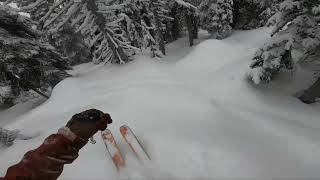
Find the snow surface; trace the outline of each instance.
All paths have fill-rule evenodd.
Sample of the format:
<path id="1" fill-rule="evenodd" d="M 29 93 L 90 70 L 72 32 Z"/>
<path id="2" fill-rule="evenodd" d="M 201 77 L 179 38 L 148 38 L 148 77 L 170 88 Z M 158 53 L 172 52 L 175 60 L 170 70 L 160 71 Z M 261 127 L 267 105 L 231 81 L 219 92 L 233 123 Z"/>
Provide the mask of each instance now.
<path id="1" fill-rule="evenodd" d="M 22 115 L 12 119 L 10 123 L 0 115 L 0 122 L 4 120 L 8 129 L 21 129 L 25 132 L 43 131 L 40 137 L 27 141 L 17 141 L 12 147 L 0 149 L 0 176 L 4 174 L 7 168 L 20 160 L 25 152 L 40 145 L 46 136 L 55 132 L 68 121 L 72 115 L 88 108 L 97 108 L 110 113 L 114 121 L 110 127 L 127 162 L 127 167 L 118 173 L 111 160 L 99 135 L 94 136 L 97 141 L 95 145 L 89 144 L 81 151 L 78 159 L 71 165 L 66 165 L 63 173 L 60 179 L 218 179 L 226 178 L 237 179 L 320 179 L 320 137 L 319 104 L 311 106 L 305 105 L 292 96 L 303 87 L 307 87 L 312 81 L 310 73 L 306 73 L 302 67 L 297 67 L 297 73 L 284 75 L 271 84 L 256 87 L 246 80 L 245 72 L 255 51 L 268 37 L 272 30 L 263 28 L 258 30 L 237 32 L 230 38 L 223 40 L 207 40 L 192 48 L 186 47 L 187 40 L 183 39 L 169 45 L 169 55 L 160 62 L 142 55 L 126 65 L 116 65 L 96 66 L 89 64 L 77 66 L 73 72 L 75 77 L 66 79 L 55 87 L 51 99 Z M 151 163 L 140 164 L 120 135 L 119 127 L 124 124 L 129 125 L 145 147 L 152 159 Z M 202 34 L 200 39 L 205 39 L 209 35 Z"/>

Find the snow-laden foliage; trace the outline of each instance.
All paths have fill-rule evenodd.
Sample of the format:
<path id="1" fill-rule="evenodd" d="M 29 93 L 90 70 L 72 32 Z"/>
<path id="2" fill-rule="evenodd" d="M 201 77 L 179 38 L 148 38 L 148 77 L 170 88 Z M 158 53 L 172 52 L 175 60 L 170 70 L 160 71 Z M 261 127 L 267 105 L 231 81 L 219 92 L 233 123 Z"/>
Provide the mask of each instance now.
<path id="1" fill-rule="evenodd" d="M 16 140 L 18 136 L 20 131 L 19 130 L 15 130 L 11 131 L 4 129 L 0 127 L 0 143 L 5 145 L 7 146 L 11 146 L 15 140 Z"/>
<path id="2" fill-rule="evenodd" d="M 268 81 L 272 80 L 273 76 L 278 73 L 283 69 L 291 69 L 294 62 L 298 62 L 300 61 L 314 59 L 314 57 L 319 57 L 320 43 L 320 15 L 319 11 L 320 1 L 316 0 L 286 0 L 280 4 L 280 10 L 275 15 L 271 17 L 268 23 L 274 26 L 274 29 L 272 33 L 272 38 L 261 48 L 257 51 L 253 59 L 251 66 L 253 73 L 250 74 L 257 84 L 261 80 Z M 259 70 L 259 73 L 255 72 Z"/>
<path id="3" fill-rule="evenodd" d="M 167 16 L 168 12 L 168 9 L 164 8 L 166 7 L 168 2 L 167 2 L 164 0 L 150 0 L 150 12 L 152 12 L 153 24 L 154 22 L 155 30 L 155 39 L 159 44 L 159 49 L 163 55 L 166 55 L 165 44 L 166 44 L 164 36 L 166 30 L 166 26 L 164 22 L 165 22 L 171 19 L 171 18 Z"/>
<path id="4" fill-rule="evenodd" d="M 58 50 L 63 55 L 68 58 L 68 64 L 73 65 L 91 61 L 92 58 L 90 50 L 85 44 L 83 40 L 83 36 L 79 33 L 75 33 L 75 28 L 70 27 L 65 25 L 62 29 L 57 32 L 47 33 L 47 35 L 42 37 L 44 42 L 48 42 Z M 39 23 L 40 19 L 47 13 L 54 2 L 53 0 L 27 0 L 29 1 L 23 0 L 15 0 L 12 2 L 15 2 L 20 11 L 24 12 L 29 14 L 31 19 L 35 22 L 38 22 L 38 24 L 35 24 L 35 28 L 42 29 L 43 24 Z"/>
<path id="5" fill-rule="evenodd" d="M 198 30 L 198 19 L 199 15 L 197 7 L 192 4 L 191 2 L 179 0 L 175 0 L 177 1 L 170 1 L 169 6 L 169 13 L 173 20 L 166 24 L 168 29 L 166 33 L 166 40 L 170 42 L 174 41 L 181 37 L 185 36 L 188 32 L 190 37 L 190 35 L 189 31 L 193 31 L 191 33 L 193 39 L 197 38 Z"/>
<path id="6" fill-rule="evenodd" d="M 39 20 L 44 29 L 48 29 L 52 33 L 56 33 L 64 27 L 68 25 L 74 28 L 76 33 L 80 32 L 85 37 L 87 45 L 93 51 L 93 61 L 98 63 L 104 61 L 104 62 L 111 61 L 117 63 L 124 63 L 130 60 L 126 51 L 133 49 L 126 37 L 125 38 L 124 32 L 120 27 L 120 17 L 116 16 L 116 11 L 119 6 L 110 6 L 107 1 L 100 1 L 90 0 L 86 1 L 74 0 L 67 1 L 63 0 L 59 0 L 51 4 L 49 9 L 43 17 Z M 25 7 L 21 7 L 23 10 Z"/>
<path id="7" fill-rule="evenodd" d="M 234 15 L 234 19 L 233 28 L 236 29 L 246 30 L 250 29 L 254 29 L 260 27 L 265 26 L 268 20 L 271 16 L 275 14 L 278 8 L 278 3 L 282 0 L 234 0 L 234 9 L 233 11 Z"/>
<path id="8" fill-rule="evenodd" d="M 19 0 L 7 0 L 6 4 L 10 2 L 17 2 L 22 12 L 30 13 L 33 20 L 38 21 L 38 28 L 48 30 L 54 37 L 52 38 L 60 41 L 64 41 L 63 34 L 65 28 L 70 26 L 74 29 L 75 33 L 80 33 L 85 37 L 88 48 L 93 53 L 93 62 L 110 61 L 120 63 L 124 63 L 128 61 L 130 56 L 139 48 L 146 47 L 150 47 L 153 56 L 161 56 L 165 55 L 165 45 L 169 41 L 167 34 L 172 34 L 170 28 L 174 19 L 169 17 L 170 3 L 176 3 L 184 13 L 186 8 L 195 11 L 196 7 L 187 1 L 181 0 L 168 1 L 162 0 L 114 0 L 110 1 L 90 0 L 85 1 L 75 0 L 66 1 L 62 0 L 57 1 L 51 0 L 29 0 L 25 1 Z M 57 46 L 59 50 L 62 46 Z M 54 46 L 58 44 L 53 42 Z"/>
<path id="9" fill-rule="evenodd" d="M 14 10 L 7 6 L 0 6 L 0 66 L 0 103 L 4 103 L 9 104 L 14 102 L 21 94 L 32 90 L 44 96 L 47 96 L 42 92 L 47 92 L 59 82 L 69 75 L 63 70 L 69 69 L 66 65 L 66 59 L 63 59 L 60 54 L 55 51 L 53 47 L 46 43 L 42 43 L 37 39 L 43 34 L 29 27 L 32 25 L 26 17 L 21 16 Z"/>
<path id="10" fill-rule="evenodd" d="M 176 3 L 180 6 L 184 7 L 188 9 L 196 9 L 196 7 L 190 3 L 188 2 L 182 1 L 184 0 L 175 0 Z"/>
<path id="11" fill-rule="evenodd" d="M 233 22 L 233 0 L 205 0 L 199 5 L 201 27 L 209 32 L 214 35 L 214 37 L 218 39 L 222 39 L 227 37 L 231 35 L 232 31 L 232 27 L 231 26 Z"/>
<path id="12" fill-rule="evenodd" d="M 171 1 L 169 5 L 170 7 L 169 14 L 173 19 L 173 21 L 167 25 L 168 30 L 166 34 L 166 40 L 170 42 L 172 42 L 182 37 L 186 34 L 185 23 L 185 13 L 183 9 L 184 8 L 178 5 L 180 4 L 173 2 L 175 1 Z"/>
<path id="13" fill-rule="evenodd" d="M 145 48 L 150 48 L 152 57 L 162 57 L 165 52 L 165 42 L 163 36 L 166 30 L 165 22 L 171 19 L 167 16 L 168 10 L 165 2 L 161 0 L 150 1 L 136 0 L 126 0 L 121 3 L 121 7 L 123 7 L 119 9 L 119 16 L 121 16 L 123 20 L 122 27 L 125 31 L 128 38 L 132 45 L 140 49 Z M 159 19 L 160 24 L 157 24 L 157 19 Z"/>
<path id="14" fill-rule="evenodd" d="M 49 43 L 57 49 L 62 54 L 68 59 L 67 63 L 69 64 L 67 65 L 78 65 L 78 64 L 90 62 L 92 59 L 92 55 L 90 50 L 86 44 L 83 37 L 81 33 L 76 33 L 74 28 L 68 26 L 64 26 L 59 32 L 48 35 Z"/>
<path id="15" fill-rule="evenodd" d="M 120 2 L 120 5 L 118 1 L 113 2 L 114 4 L 118 4 L 118 12 L 118 16 L 121 16 L 123 20 L 122 27 L 125 31 L 128 38 L 132 45 L 138 48 L 150 48 L 152 57 L 162 57 L 165 53 L 165 44 L 173 41 L 177 39 L 183 35 L 179 34 L 186 25 L 185 20 L 186 10 L 195 12 L 197 8 L 193 5 L 185 1 L 181 0 L 168 1 L 160 0 L 125 0 Z"/>
<path id="16" fill-rule="evenodd" d="M 50 7 L 54 2 L 54 0 L 15 0 L 12 2 L 15 2 L 20 9 L 22 11 L 29 14 L 31 19 L 35 21 L 37 21 L 41 19 L 48 11 Z"/>

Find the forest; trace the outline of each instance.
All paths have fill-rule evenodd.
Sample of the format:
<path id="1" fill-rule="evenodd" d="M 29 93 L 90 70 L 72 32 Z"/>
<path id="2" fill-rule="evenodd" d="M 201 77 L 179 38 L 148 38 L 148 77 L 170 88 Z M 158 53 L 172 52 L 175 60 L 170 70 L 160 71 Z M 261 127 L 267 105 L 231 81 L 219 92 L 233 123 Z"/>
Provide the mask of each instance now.
<path id="1" fill-rule="evenodd" d="M 35 93 L 48 98 L 53 87 L 64 79 L 70 76 L 66 71 L 76 65 L 87 62 L 124 64 L 133 60 L 135 55 L 143 50 L 147 49 L 155 60 L 160 59 L 166 55 L 166 44 L 188 35 L 190 47 L 197 38 L 200 27 L 212 34 L 212 38 L 221 39 L 227 38 L 236 30 L 247 30 L 259 28 L 265 26 L 273 26 L 272 38 L 256 52 L 250 65 L 252 80 L 256 83 L 272 81 L 273 77 L 283 70 L 292 70 L 296 63 L 314 62 L 319 59 L 320 37 L 319 23 L 320 19 L 320 10 L 319 1 L 315 0 L 187 0 L 174 0 L 170 1 L 160 0 L 41 0 L 8 0 L 1 3 L 1 29 L 0 100 L 1 104 L 12 105 L 32 97 Z M 314 96 L 318 95 L 319 82 L 300 98 L 307 103 L 315 102 Z M 14 2 L 16 7 L 8 6 Z"/>

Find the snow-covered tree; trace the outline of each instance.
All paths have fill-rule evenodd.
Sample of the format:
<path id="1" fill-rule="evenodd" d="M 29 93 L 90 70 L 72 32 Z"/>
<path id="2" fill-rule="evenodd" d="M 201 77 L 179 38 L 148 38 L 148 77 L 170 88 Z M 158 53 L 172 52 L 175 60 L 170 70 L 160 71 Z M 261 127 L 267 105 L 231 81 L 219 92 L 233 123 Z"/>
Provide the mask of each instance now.
<path id="1" fill-rule="evenodd" d="M 159 45 L 159 49 L 164 56 L 166 54 L 165 45 L 166 44 L 164 36 L 166 27 L 164 23 L 162 22 L 166 19 L 171 19 L 166 15 L 168 14 L 168 10 L 164 7 L 166 7 L 166 2 L 163 0 L 150 0 L 150 9 L 152 13 L 153 20 L 155 28 L 155 38 Z"/>
<path id="2" fill-rule="evenodd" d="M 184 0 L 184 1 L 189 3 L 196 7 L 198 7 L 201 3 L 203 0 Z"/>
<path id="3" fill-rule="evenodd" d="M 20 131 L 18 130 L 12 130 L 12 131 L 4 129 L 0 127 L 0 143 L 6 145 L 4 146 L 9 146 L 13 145 L 14 141 L 18 138 L 19 134 Z"/>
<path id="4" fill-rule="evenodd" d="M 85 38 L 88 45 L 93 52 L 93 61 L 96 62 L 109 61 L 117 63 L 124 63 L 130 60 L 127 51 L 133 48 L 128 41 L 119 25 L 120 21 L 116 14 L 116 12 L 113 7 L 110 7 L 110 1 L 89 0 L 85 1 L 75 0 L 68 1 L 60 0 L 51 4 L 49 9 L 43 17 L 39 20 L 39 24 L 44 26 L 42 28 L 48 29 L 52 33 L 57 33 L 65 26 L 70 26 L 76 29 L 76 32 L 81 32 Z M 28 0 L 25 7 L 21 7 L 21 10 L 33 8 L 37 9 L 38 5 L 39 4 L 43 3 L 43 0 L 37 0 L 36 2 L 32 2 L 32 0 Z M 12 1 L 13 0 L 9 0 L 5 3 Z"/>
<path id="5" fill-rule="evenodd" d="M 48 11 L 50 7 L 54 2 L 54 0 L 17 0 L 11 1 L 18 4 L 16 5 L 22 9 L 20 10 L 29 14 L 31 19 L 36 22 L 40 20 Z M 8 1 L 7 2 L 8 4 Z"/>
<path id="6" fill-rule="evenodd" d="M 69 64 L 67 65 L 78 65 L 78 64 L 90 62 L 92 59 L 92 55 L 90 50 L 84 41 L 84 38 L 81 33 L 78 32 L 76 33 L 74 28 L 73 28 L 69 26 L 65 26 L 60 30 L 56 33 L 49 34 L 47 38 L 48 38 L 50 44 L 53 46 L 62 54 L 68 59 L 67 63 Z"/>
<path id="7" fill-rule="evenodd" d="M 61 55 L 54 50 L 54 48 L 47 43 L 40 42 L 39 38 L 44 34 L 31 28 L 32 24 L 28 18 L 19 15 L 18 13 L 8 6 L 0 6 L 0 84 L 0 105 L 5 103 L 9 104 L 14 102 L 21 95 L 31 90 L 43 96 L 47 97 L 46 93 L 59 82 L 69 76 L 64 70 L 68 69 L 65 58 L 64 60 Z"/>
<path id="8" fill-rule="evenodd" d="M 162 0 L 124 0 L 122 1 L 117 1 L 113 2 L 114 6 L 117 5 L 119 11 L 118 16 L 123 18 L 122 19 L 123 24 L 122 28 L 125 29 L 127 35 L 132 45 L 133 45 L 139 48 L 146 47 L 150 47 L 152 57 L 162 57 L 165 53 L 165 46 L 166 42 L 164 36 L 166 29 L 166 23 L 172 19 L 168 15 L 168 6 L 166 1 Z"/>
<path id="9" fill-rule="evenodd" d="M 173 20 L 169 23 L 167 23 L 166 39 L 168 42 L 172 42 L 182 37 L 186 34 L 185 31 L 185 13 L 183 7 L 174 1 L 170 1 L 169 4 L 169 16 L 173 18 Z"/>
<path id="10" fill-rule="evenodd" d="M 198 36 L 198 10 L 195 6 L 188 2 L 181 0 L 175 0 L 175 3 L 177 7 L 178 15 L 180 15 L 180 18 L 183 19 L 184 22 L 182 22 L 185 27 L 187 28 L 189 37 L 189 42 L 190 46 L 193 46 L 194 42 L 194 38 L 195 40 Z M 182 23 L 178 21 L 176 21 L 174 22 L 180 23 Z M 177 18 L 179 18 L 178 16 Z"/>
<path id="11" fill-rule="evenodd" d="M 236 29 L 241 29 L 246 30 L 255 28 L 260 26 L 258 17 L 261 12 L 261 10 L 260 3 L 255 2 L 257 1 L 249 0 L 234 0 L 234 9 L 233 14 L 234 12 L 234 17 L 233 28 Z"/>
<path id="12" fill-rule="evenodd" d="M 261 80 L 266 81 L 272 80 L 273 76 L 284 69 L 291 69 L 294 63 L 313 59 L 320 56 L 320 1 L 316 0 L 286 0 L 280 4 L 280 9 L 269 21 L 269 25 L 273 25 L 274 29 L 272 33 L 272 38 L 261 48 L 256 52 L 251 65 L 250 77 L 254 80 L 255 83 L 260 83 Z"/>
<path id="13" fill-rule="evenodd" d="M 280 3 L 284 1 L 285 0 L 264 0 L 258 1 L 260 0 L 254 0 L 259 4 L 259 8 L 260 10 L 258 16 L 258 26 L 255 27 L 261 27 L 267 25 L 268 20 L 275 14 L 279 11 L 280 5 Z"/>
<path id="14" fill-rule="evenodd" d="M 115 2 L 114 6 L 117 7 L 118 15 L 118 16 L 122 18 L 122 24 L 121 22 L 122 28 L 126 33 L 126 35 L 133 46 L 139 48 L 143 47 L 142 29 L 141 24 L 142 17 L 141 16 L 141 12 L 143 8 L 143 4 L 144 3 L 139 0 L 124 0 L 121 2 Z"/>
<path id="15" fill-rule="evenodd" d="M 70 23 L 62 28 L 58 32 L 46 33 L 47 35 L 42 37 L 43 42 L 48 42 L 56 48 L 63 55 L 69 59 L 68 64 L 73 65 L 90 61 L 92 59 L 91 55 L 90 50 L 84 43 L 82 35 L 79 33 L 75 33 L 75 28 L 70 27 Z M 13 2 L 17 4 L 21 11 L 29 14 L 31 19 L 37 23 L 34 28 L 41 29 L 43 24 L 39 23 L 40 19 L 47 13 L 54 2 L 54 0 L 14 0 Z"/>
<path id="16" fill-rule="evenodd" d="M 140 49 L 145 48 L 150 48 L 152 57 L 156 56 L 161 57 L 159 51 L 159 47 L 155 39 L 155 28 L 152 16 L 153 15 L 150 9 L 151 2 L 148 0 L 147 1 L 143 0 L 122 0 L 120 1 L 113 1 L 111 6 L 108 8 L 113 7 L 117 12 L 117 16 L 119 19 L 121 25 L 121 29 L 124 31 L 127 38 L 131 45 L 135 47 Z"/>
<path id="17" fill-rule="evenodd" d="M 233 12 L 234 16 L 234 21 L 233 25 L 232 25 L 234 29 L 238 29 L 245 30 L 258 28 L 266 25 L 267 22 L 271 16 L 275 14 L 278 8 L 278 5 L 281 0 L 234 0 L 234 8 Z"/>
<path id="18" fill-rule="evenodd" d="M 228 37 L 232 33 L 233 13 L 233 0 L 205 0 L 199 5 L 201 27 L 214 35 L 214 37 L 218 39 L 222 39 Z"/>

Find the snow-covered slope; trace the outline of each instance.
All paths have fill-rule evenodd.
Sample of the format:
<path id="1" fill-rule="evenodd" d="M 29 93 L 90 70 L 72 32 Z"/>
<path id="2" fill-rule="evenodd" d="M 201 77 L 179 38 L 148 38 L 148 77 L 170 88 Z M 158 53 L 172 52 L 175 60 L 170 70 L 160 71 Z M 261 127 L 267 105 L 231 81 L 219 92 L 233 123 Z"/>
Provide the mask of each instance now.
<path id="1" fill-rule="evenodd" d="M 129 165 L 118 174 L 108 156 L 100 137 L 96 135 L 97 144 L 93 145 L 89 144 L 82 150 L 79 158 L 73 164 L 66 167 L 60 179 L 206 179 L 223 178 L 246 179 L 250 178 L 261 179 L 294 179 L 320 178 L 320 135 L 319 106 L 306 106 L 291 96 L 300 88 L 310 82 L 301 80 L 301 76 L 280 79 L 282 86 L 268 85 L 261 87 L 252 87 L 244 77 L 253 53 L 268 36 L 269 29 L 259 29 L 254 31 L 238 32 L 224 41 L 208 40 L 198 44 L 188 55 L 186 48 L 179 50 L 182 40 L 170 45 L 170 55 L 162 61 L 157 61 L 141 56 L 131 63 L 121 66 L 114 65 L 96 66 L 89 64 L 79 66 L 72 72 L 75 76 L 60 83 L 55 89 L 51 98 L 40 106 L 7 124 L 7 128 L 22 128 L 25 132 L 42 131 L 41 137 L 28 141 L 17 141 L 12 147 L 0 149 L 0 176 L 4 174 L 7 167 L 19 161 L 25 152 L 38 146 L 46 136 L 54 132 L 68 121 L 73 114 L 89 108 L 98 108 L 112 115 L 114 122 L 110 127 Z M 140 139 L 153 159 L 149 164 L 140 165 L 120 136 L 118 129 L 123 124 L 129 125 Z M 302 77 L 308 77 L 304 72 Z"/>

